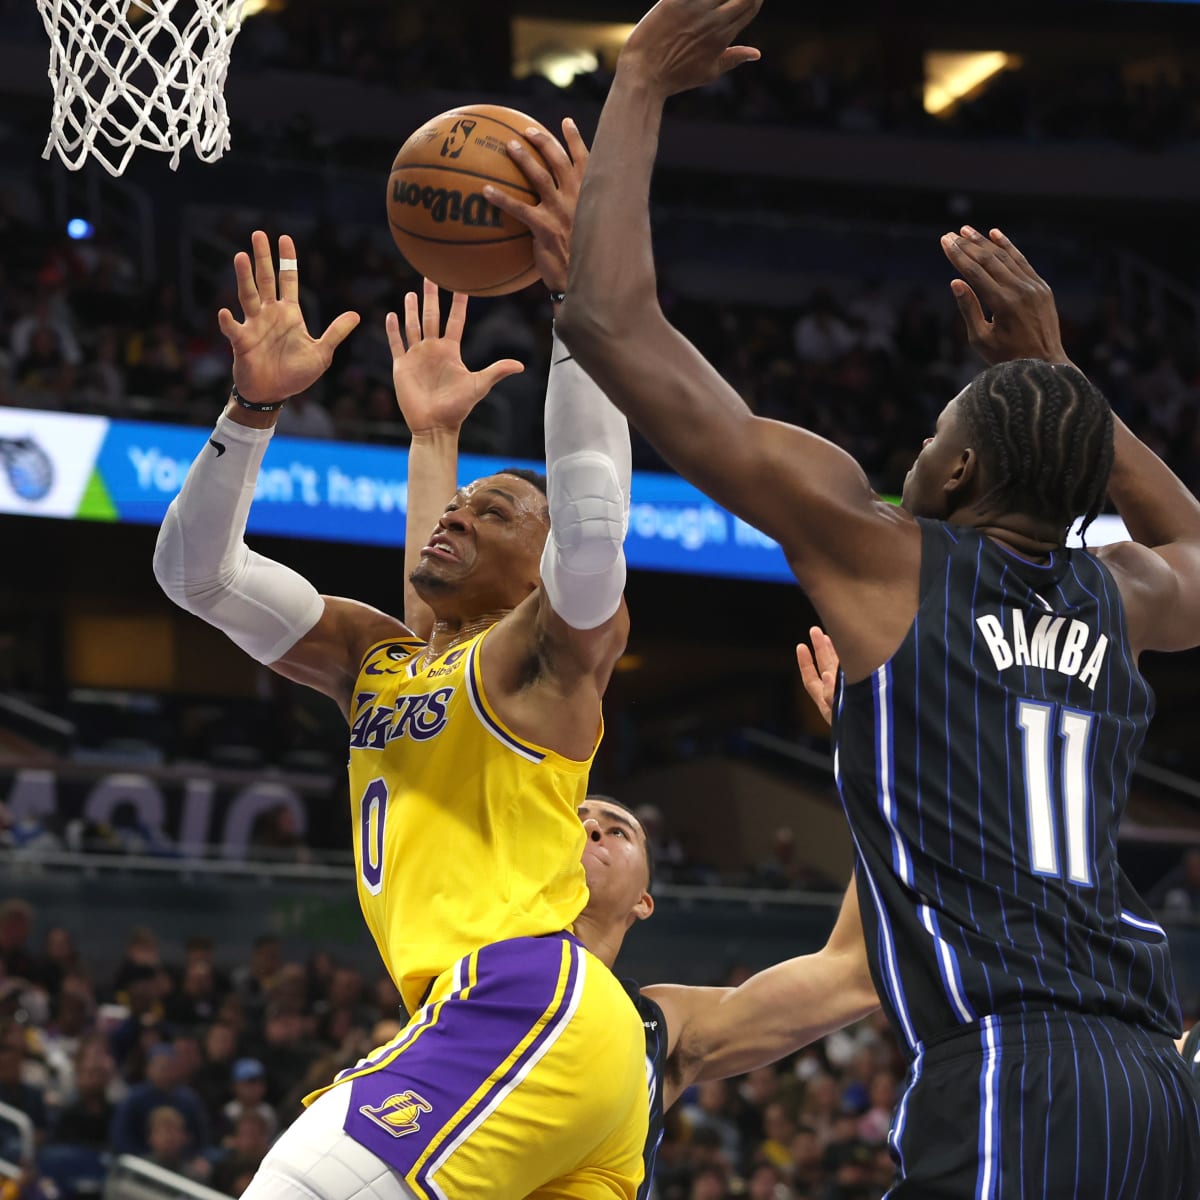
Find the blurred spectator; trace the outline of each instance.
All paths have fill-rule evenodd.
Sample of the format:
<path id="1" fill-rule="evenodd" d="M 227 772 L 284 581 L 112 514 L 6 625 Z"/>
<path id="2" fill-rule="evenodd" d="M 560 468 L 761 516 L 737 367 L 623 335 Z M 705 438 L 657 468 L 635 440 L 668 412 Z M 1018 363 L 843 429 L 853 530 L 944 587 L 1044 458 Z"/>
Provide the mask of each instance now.
<path id="1" fill-rule="evenodd" d="M 163 1169 L 180 1174 L 197 1182 L 206 1182 L 211 1174 L 211 1166 L 205 1158 L 195 1153 L 194 1141 L 190 1134 L 184 1114 L 171 1105 L 163 1104 L 152 1108 L 146 1116 L 144 1137 L 145 1149 L 142 1156 Z"/>
<path id="2" fill-rule="evenodd" d="M 40 1145 L 47 1130 L 49 1118 L 42 1092 L 23 1080 L 23 1071 L 27 1050 L 27 1037 L 24 1029 L 15 1022 L 9 1021 L 0 1026 L 0 1102 L 18 1110 L 28 1116 L 34 1128 L 35 1137 Z M 15 1161 L 21 1161 L 20 1152 L 14 1152 L 14 1143 L 5 1143 L 2 1137 L 16 1133 L 12 1126 L 4 1125 L 0 1127 L 0 1157 Z"/>
<path id="3" fill-rule="evenodd" d="M 47 931 L 44 952 L 37 971 L 37 981 L 53 998 L 57 998 L 67 975 L 80 972 L 80 960 L 78 951 L 71 933 L 62 926 L 56 926 Z"/>
<path id="4" fill-rule="evenodd" d="M 808 311 L 796 324 L 793 335 L 793 344 L 796 355 L 801 361 L 821 365 L 827 365 L 848 353 L 855 343 L 855 337 L 848 325 L 837 314 L 832 296 L 826 291 L 819 291 L 813 297 Z"/>
<path id="5" fill-rule="evenodd" d="M 30 904 L 20 898 L 10 898 L 0 903 L 0 963 L 3 967 L 3 973 L 11 978 L 33 981 L 41 974 L 37 961 L 28 946 L 34 918 L 34 910 Z"/>
<path id="6" fill-rule="evenodd" d="M 263 1040 L 255 1056 L 263 1062 L 267 1073 L 267 1100 L 274 1105 L 282 1100 L 303 1076 L 309 1064 L 320 1055 L 320 1048 L 314 1045 L 307 1034 L 305 1017 L 298 1011 L 290 1006 L 276 1005 L 268 1009 L 263 1031 Z"/>
<path id="7" fill-rule="evenodd" d="M 140 1068 L 146 1048 L 167 1036 L 169 1031 L 161 998 L 163 994 L 163 978 L 160 967 L 146 963 L 130 963 L 118 973 L 125 978 L 125 988 L 117 995 L 125 997 L 127 1014 L 110 1033 L 110 1045 L 119 1070 L 128 1078 Z"/>
<path id="8" fill-rule="evenodd" d="M 719 1146 L 730 1163 L 736 1162 L 739 1156 L 740 1140 L 738 1130 L 729 1117 L 730 1099 L 728 1082 L 723 1080 L 710 1080 L 696 1085 L 694 1099 L 683 1102 L 682 1115 L 695 1140 L 700 1131 L 706 1131 L 717 1138 Z"/>
<path id="9" fill-rule="evenodd" d="M 147 1138 L 147 1121 L 152 1111 L 163 1106 L 179 1111 L 186 1126 L 185 1149 L 190 1153 L 200 1153 L 209 1144 L 209 1124 L 202 1104 L 194 1089 L 179 1084 L 179 1072 L 174 1048 L 164 1043 L 153 1048 L 149 1054 L 146 1067 L 146 1082 L 133 1087 L 114 1113 L 111 1138 L 114 1153 L 145 1154 L 149 1146 Z"/>
<path id="10" fill-rule="evenodd" d="M 257 1107 L 242 1112 L 236 1120 L 232 1134 L 226 1141 L 225 1153 L 213 1171 L 212 1186 L 232 1196 L 239 1196 L 266 1155 L 273 1139 L 274 1127 Z"/>
<path id="11" fill-rule="evenodd" d="M 229 1095 L 233 1068 L 237 1053 L 237 1038 L 233 1027 L 226 1023 L 218 1021 L 208 1027 L 205 1033 L 203 1061 L 193 1080 L 193 1086 L 203 1103 L 212 1128 L 220 1125 L 222 1109 Z"/>
<path id="12" fill-rule="evenodd" d="M 193 1028 L 210 1023 L 215 1019 L 218 1001 L 213 966 L 205 958 L 194 958 L 185 965 L 182 986 L 170 996 L 165 1005 L 165 1014 L 168 1021 L 174 1025 L 184 1028 Z"/>
<path id="13" fill-rule="evenodd" d="M 774 889 L 804 888 L 823 885 L 823 881 L 797 858 L 795 833 L 790 827 L 779 827 L 772 836 L 770 857 L 755 867 L 750 879 L 751 886 Z"/>
<path id="14" fill-rule="evenodd" d="M 235 968 L 231 976 L 233 987 L 244 1002 L 248 1002 L 255 1007 L 261 1007 L 267 993 L 273 985 L 282 965 L 282 944 L 277 936 L 266 934 L 256 938 L 249 963 Z"/>
<path id="15" fill-rule="evenodd" d="M 148 977 L 143 968 L 148 967 L 156 969 L 162 965 L 156 936 L 149 928 L 143 926 L 132 929 L 127 942 L 125 955 L 113 978 L 113 991 L 120 994 L 132 978 L 144 979 Z"/>
<path id="16" fill-rule="evenodd" d="M 232 1070 L 233 1099 L 224 1105 L 222 1112 L 224 1127 L 228 1132 L 234 1130 L 243 1114 L 255 1113 L 265 1122 L 268 1139 L 272 1138 L 278 1130 L 278 1121 L 274 1109 L 265 1100 L 267 1088 L 265 1067 L 258 1059 L 242 1058 L 235 1063 Z"/>
<path id="17" fill-rule="evenodd" d="M 897 1101 L 896 1090 L 896 1080 L 889 1071 L 879 1071 L 872 1077 L 868 1095 L 869 1107 L 859 1120 L 858 1134 L 865 1142 L 876 1144 L 885 1142 L 890 1128 Z"/>
<path id="18" fill-rule="evenodd" d="M 875 1200 L 870 1190 L 874 1155 L 872 1149 L 858 1136 L 857 1119 L 853 1113 L 841 1112 L 835 1119 L 831 1137 L 824 1150 L 823 1165 L 832 1180 L 831 1200 Z"/>
<path id="19" fill-rule="evenodd" d="M 59 1114 L 54 1124 L 51 1138 L 53 1142 L 80 1146 L 100 1151 L 108 1147 L 114 1109 L 109 1094 L 116 1075 L 114 1061 L 101 1040 L 94 1040 L 84 1044 L 80 1052 L 75 1072 L 76 1096 Z"/>
<path id="20" fill-rule="evenodd" d="M 281 804 L 259 815 L 255 822 L 251 836 L 251 846 L 262 852 L 261 857 L 269 861 L 293 862 L 300 863 L 312 861 L 312 854 L 300 833 L 295 812 L 291 805 Z"/>

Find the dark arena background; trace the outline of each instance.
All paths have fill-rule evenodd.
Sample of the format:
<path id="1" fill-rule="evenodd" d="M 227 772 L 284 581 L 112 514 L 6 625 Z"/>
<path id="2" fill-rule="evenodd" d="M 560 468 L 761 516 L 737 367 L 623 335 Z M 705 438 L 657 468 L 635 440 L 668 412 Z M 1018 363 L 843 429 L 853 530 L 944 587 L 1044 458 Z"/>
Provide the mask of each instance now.
<path id="1" fill-rule="evenodd" d="M 232 257 L 256 228 L 295 236 L 310 328 L 351 307 L 364 317 L 321 383 L 283 412 L 280 458 L 268 460 L 248 541 L 329 592 L 401 612 L 407 433 L 393 396 L 383 317 L 417 281 L 389 237 L 383 191 L 395 150 L 425 119 L 465 102 L 509 104 L 556 130 L 567 114 L 591 137 L 619 49 L 644 8 L 624 1 L 248 0 L 226 85 L 232 148 L 214 165 L 140 150 L 118 178 L 91 161 L 76 173 L 42 154 L 50 117 L 49 40 L 32 0 L 0 0 L 0 951 L 0 1183 L 6 1197 L 238 1195 L 303 1093 L 362 1055 L 398 1003 L 357 909 L 345 780 L 346 728 L 333 703 L 275 676 L 162 596 L 150 571 L 157 525 L 228 395 L 230 359 L 215 313 L 233 298 Z M 1131 426 L 1195 491 L 1200 471 L 1200 3 L 911 4 L 768 0 L 749 34 L 764 60 L 669 103 L 651 205 L 663 307 L 758 413 L 809 426 L 852 452 L 881 493 L 894 495 L 940 408 L 976 374 L 937 239 L 963 223 L 1004 228 L 1055 290 L 1068 351 Z M 628 600 L 634 629 L 606 699 L 606 734 L 590 785 L 637 810 L 657 850 L 657 917 L 630 937 L 620 972 L 642 982 L 725 984 L 824 943 L 851 871 L 851 847 L 832 777 L 827 730 L 800 683 L 794 651 L 816 618 L 773 543 L 673 477 L 635 433 Z M 660 1199 L 867 1200 L 885 1192 L 892 1171 L 884 1140 L 904 1069 L 886 1022 L 873 1017 L 769 1069 L 691 1090 L 669 1115 L 654 1194 Z M 1186 1025 L 1200 1019 L 1200 656 L 1144 656 L 1158 707 L 1125 817 L 1120 859 L 1172 938 Z M 539 461 L 551 314 L 544 287 L 471 303 L 464 354 L 472 367 L 509 355 L 529 369 L 497 387 L 464 429 L 465 479 L 500 461 Z M 153 1045 L 171 1043 L 184 1135 L 165 1116 L 149 1149 L 130 1115 Z M 1122 536 L 1111 511 L 1093 529 L 1092 543 Z"/>

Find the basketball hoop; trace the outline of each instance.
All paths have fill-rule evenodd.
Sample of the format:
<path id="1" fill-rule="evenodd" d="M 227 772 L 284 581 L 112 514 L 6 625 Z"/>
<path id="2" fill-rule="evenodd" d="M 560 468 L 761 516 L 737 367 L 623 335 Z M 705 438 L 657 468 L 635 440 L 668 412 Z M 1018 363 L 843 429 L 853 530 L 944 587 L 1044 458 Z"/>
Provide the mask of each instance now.
<path id="1" fill-rule="evenodd" d="M 42 156 L 48 159 L 54 150 L 70 170 L 78 170 L 90 154 L 113 175 L 121 175 L 138 146 L 171 154 L 170 169 L 177 169 L 181 152 L 189 144 L 202 161 L 215 162 L 229 146 L 229 122 L 223 92 L 232 44 L 241 28 L 243 0 L 37 0 L 51 43 L 49 74 L 54 92 L 50 134 Z"/>

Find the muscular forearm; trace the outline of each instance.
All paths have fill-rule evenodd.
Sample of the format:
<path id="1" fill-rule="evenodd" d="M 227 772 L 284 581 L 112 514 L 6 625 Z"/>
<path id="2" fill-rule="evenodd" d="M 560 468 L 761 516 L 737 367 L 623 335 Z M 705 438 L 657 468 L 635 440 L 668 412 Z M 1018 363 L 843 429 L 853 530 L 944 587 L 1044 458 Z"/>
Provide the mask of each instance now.
<path id="1" fill-rule="evenodd" d="M 559 320 L 560 335 L 577 355 L 592 360 L 603 334 L 635 326 L 645 313 L 658 307 L 649 216 L 649 192 L 662 118 L 663 100 L 632 73 L 619 68 L 601 117 L 582 187 L 574 224 L 567 295 Z"/>
<path id="2" fill-rule="evenodd" d="M 414 435 L 408 455 L 408 483 L 404 571 L 405 623 L 416 636 L 427 640 L 432 631 L 434 619 L 432 610 L 418 595 L 410 582 L 410 576 L 420 562 L 420 555 L 457 487 L 459 433 L 457 429 L 445 429 Z"/>
<path id="3" fill-rule="evenodd" d="M 1114 418 L 1114 464 L 1109 486 L 1110 496 L 1134 541 L 1150 546 L 1160 546 L 1182 542 L 1200 542 L 1200 503 L 1162 460 L 1133 434 L 1119 418 Z"/>

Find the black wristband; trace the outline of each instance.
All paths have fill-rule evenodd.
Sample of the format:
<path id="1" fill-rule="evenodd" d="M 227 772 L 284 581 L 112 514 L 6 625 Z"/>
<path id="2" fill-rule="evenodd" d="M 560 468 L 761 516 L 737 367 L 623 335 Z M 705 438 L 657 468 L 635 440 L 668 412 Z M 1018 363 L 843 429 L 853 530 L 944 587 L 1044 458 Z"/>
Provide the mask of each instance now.
<path id="1" fill-rule="evenodd" d="M 560 304 L 564 302 L 566 298 L 566 292 L 559 292 L 551 291 L 548 293 L 553 304 Z"/>
<path id="2" fill-rule="evenodd" d="M 259 404 L 248 401 L 238 391 L 235 383 L 231 390 L 231 397 L 241 406 L 250 411 L 261 413 L 268 413 L 276 411 L 283 407 L 284 400 L 269 404 Z"/>

